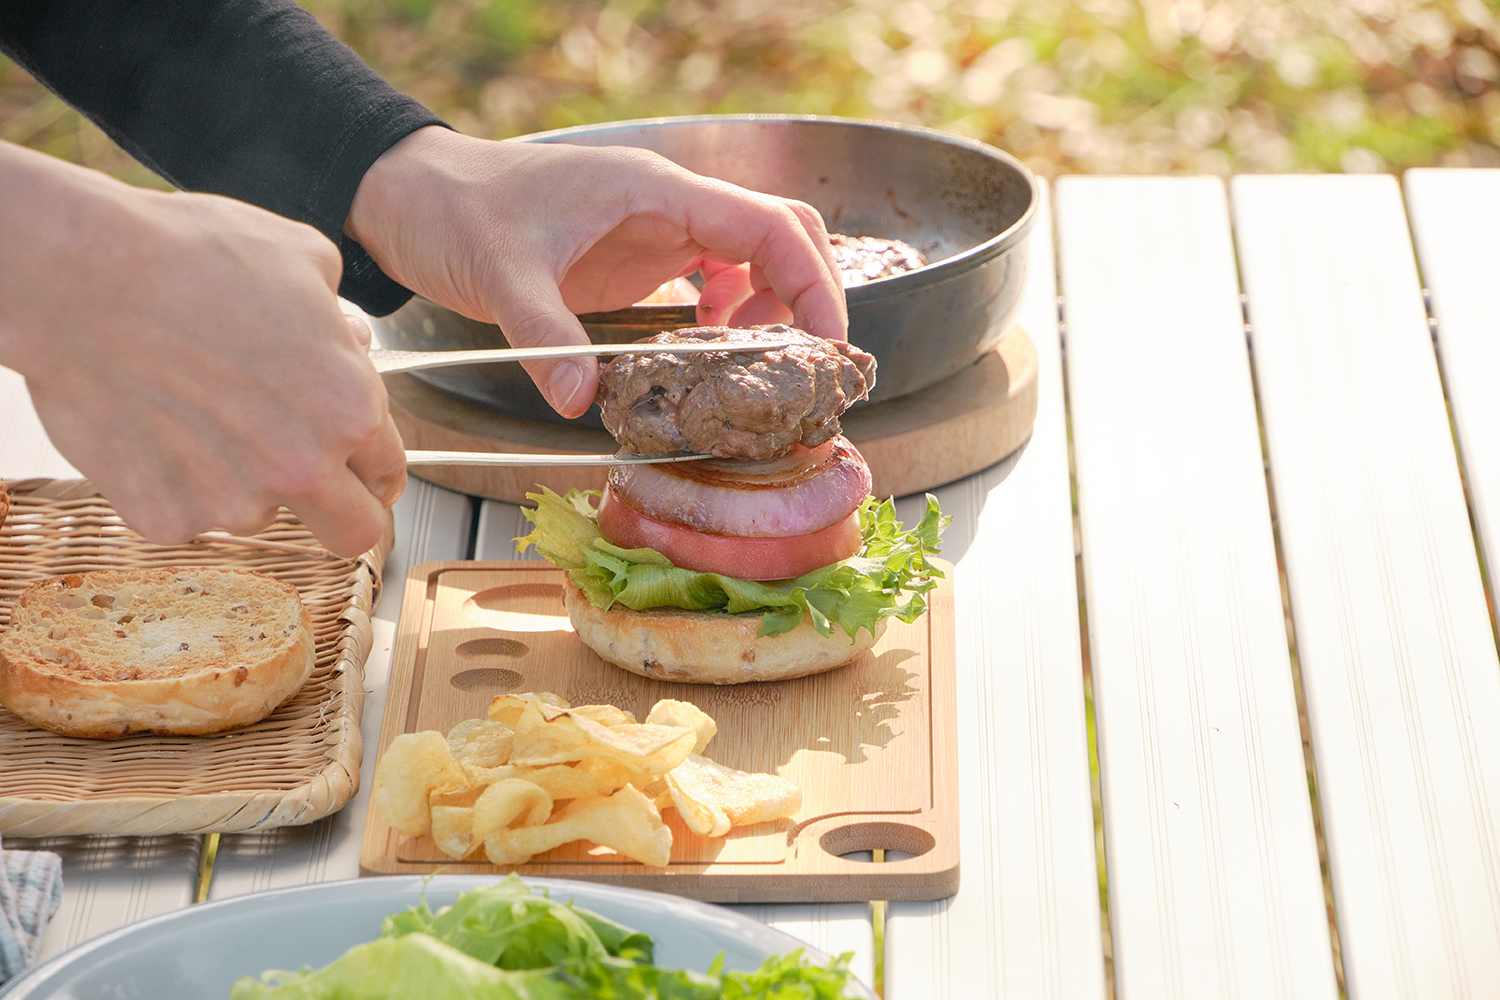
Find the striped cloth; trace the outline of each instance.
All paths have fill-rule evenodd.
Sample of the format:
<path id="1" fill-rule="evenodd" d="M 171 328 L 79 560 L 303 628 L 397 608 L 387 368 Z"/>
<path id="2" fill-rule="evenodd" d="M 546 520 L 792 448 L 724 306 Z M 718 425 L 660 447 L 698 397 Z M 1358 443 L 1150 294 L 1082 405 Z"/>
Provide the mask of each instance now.
<path id="1" fill-rule="evenodd" d="M 17 975 L 36 960 L 40 951 L 43 932 L 61 900 L 62 872 L 60 856 L 49 852 L 6 850 L 0 844 L 0 984 Z"/>

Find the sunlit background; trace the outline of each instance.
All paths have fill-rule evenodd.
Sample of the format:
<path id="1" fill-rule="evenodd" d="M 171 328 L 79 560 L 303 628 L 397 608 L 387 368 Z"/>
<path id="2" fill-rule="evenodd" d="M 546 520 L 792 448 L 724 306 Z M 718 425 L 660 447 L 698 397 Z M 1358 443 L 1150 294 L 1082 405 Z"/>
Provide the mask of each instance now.
<path id="1" fill-rule="evenodd" d="M 388 79 L 472 135 L 503 137 L 568 125 L 648 116 L 729 112 L 780 112 L 843 115 L 923 124 L 981 139 L 1014 153 L 1041 174 L 1123 172 L 1397 171 L 1414 166 L 1500 166 L 1500 0 L 865 0 L 853 4 L 803 0 L 306 0 L 305 5 Z M 160 183 L 14 66 L 0 59 L 0 136 L 141 183 Z"/>

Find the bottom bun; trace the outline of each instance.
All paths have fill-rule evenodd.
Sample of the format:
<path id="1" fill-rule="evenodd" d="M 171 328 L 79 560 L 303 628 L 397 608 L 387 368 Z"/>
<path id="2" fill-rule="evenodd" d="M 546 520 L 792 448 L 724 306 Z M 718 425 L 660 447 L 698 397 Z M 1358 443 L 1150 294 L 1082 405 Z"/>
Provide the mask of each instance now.
<path id="1" fill-rule="evenodd" d="M 760 637 L 761 615 L 702 612 L 668 607 L 636 611 L 617 604 L 606 611 L 593 607 L 584 592 L 570 580 L 564 579 L 564 601 L 574 629 L 585 644 L 604 659 L 627 670 L 654 679 L 686 683 L 727 684 L 787 679 L 828 671 L 844 665 L 871 648 L 885 630 L 886 621 L 877 622 L 874 633 L 861 629 L 853 641 L 838 627 L 826 636 L 819 633 L 807 616 L 795 630 L 773 637 Z"/>

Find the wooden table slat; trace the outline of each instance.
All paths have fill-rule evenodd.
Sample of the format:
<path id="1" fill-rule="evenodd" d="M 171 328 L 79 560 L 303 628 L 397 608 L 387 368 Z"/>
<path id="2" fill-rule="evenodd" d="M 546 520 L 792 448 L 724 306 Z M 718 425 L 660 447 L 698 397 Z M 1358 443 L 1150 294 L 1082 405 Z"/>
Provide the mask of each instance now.
<path id="1" fill-rule="evenodd" d="M 955 518 L 945 537 L 944 555 L 955 560 L 959 709 L 961 887 L 956 898 L 935 903 L 892 903 L 886 933 L 887 998 L 1102 998 L 1105 994 L 1098 881 L 1090 785 L 1065 416 L 1050 208 L 1046 206 L 1030 238 L 1028 284 L 1021 319 L 1039 353 L 1039 411 L 1033 435 L 1021 452 L 974 478 L 938 491 L 943 508 Z"/>
<path id="2" fill-rule="evenodd" d="M 63 866 L 63 890 L 61 903 L 43 936 L 40 958 L 45 960 L 77 944 L 128 923 L 163 914 L 192 903 L 196 889 L 203 839 L 195 836 L 175 835 L 143 838 L 109 837 L 5 838 L 5 850 L 46 850 L 61 855 Z"/>
<path id="3" fill-rule="evenodd" d="M 1254 330 L 1255 358 L 1322 804 L 1347 983 L 1352 997 L 1435 999 L 1492 995 L 1500 975 L 1500 773 L 1500 672 L 1399 189 L 1391 176 L 1236 177 L 1232 188 L 1240 257 Z"/>
<path id="4" fill-rule="evenodd" d="M 1068 368 L 1103 800 L 1116 985 L 1121 997 L 1202 998 L 1333 998 L 1336 984 L 1317 857 L 1225 194 L 1218 178 L 1068 178 L 1058 182 L 1059 269 L 1066 306 Z"/>
<path id="5" fill-rule="evenodd" d="M 1500 390 L 1500 225 L 1500 169 L 1415 169 L 1405 175 L 1407 203 L 1425 284 L 1431 291 L 1439 355 L 1467 477 L 1471 505 L 1494 587 L 1494 575 L 1500 568 Z"/>

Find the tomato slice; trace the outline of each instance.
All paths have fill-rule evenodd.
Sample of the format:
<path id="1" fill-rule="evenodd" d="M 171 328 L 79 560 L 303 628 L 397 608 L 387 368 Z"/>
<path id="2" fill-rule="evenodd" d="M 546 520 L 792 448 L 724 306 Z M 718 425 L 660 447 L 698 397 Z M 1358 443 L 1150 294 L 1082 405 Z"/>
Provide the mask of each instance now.
<path id="1" fill-rule="evenodd" d="M 808 534 L 779 537 L 746 537 L 706 533 L 651 517 L 607 487 L 598 510 L 599 530 L 608 541 L 626 548 L 648 547 L 662 553 L 677 566 L 699 572 L 711 572 L 741 579 L 763 581 L 793 578 L 856 554 L 863 543 L 857 510 L 832 525 Z"/>

